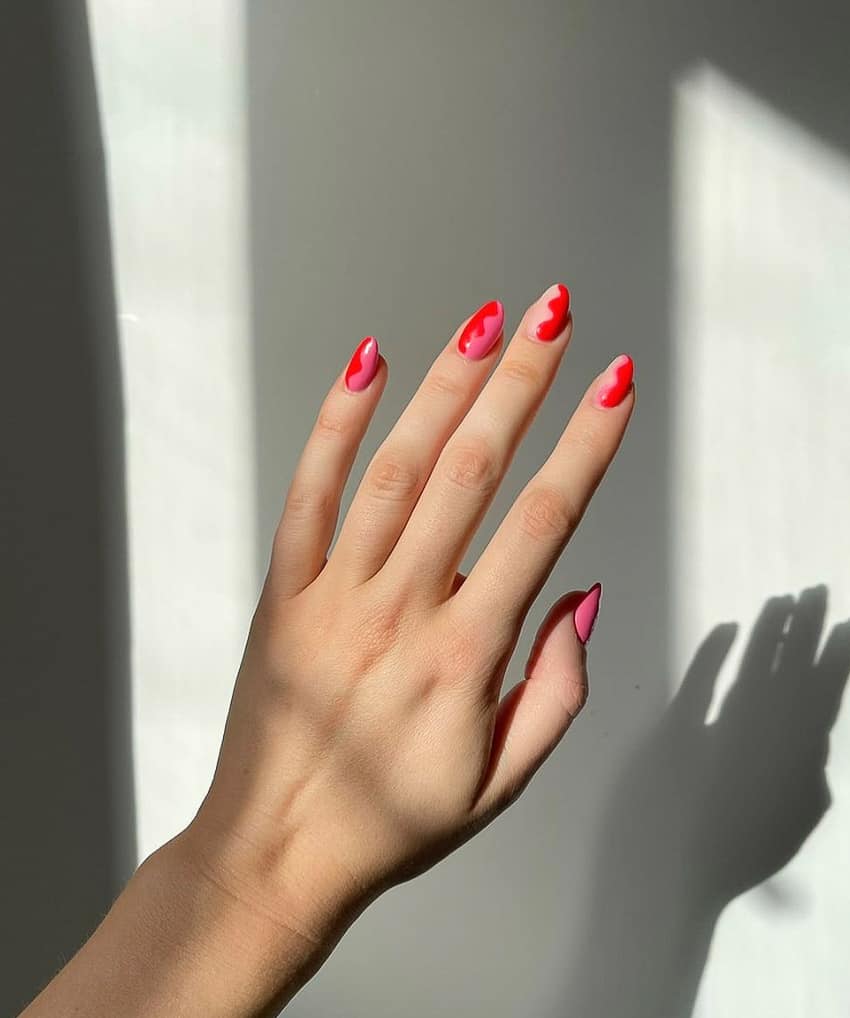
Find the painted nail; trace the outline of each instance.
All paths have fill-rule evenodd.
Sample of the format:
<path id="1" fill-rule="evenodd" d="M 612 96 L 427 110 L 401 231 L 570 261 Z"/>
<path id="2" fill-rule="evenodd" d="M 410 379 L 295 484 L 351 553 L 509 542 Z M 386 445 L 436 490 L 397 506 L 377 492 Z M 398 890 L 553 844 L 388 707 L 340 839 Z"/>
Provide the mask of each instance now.
<path id="1" fill-rule="evenodd" d="M 596 402 L 598 406 L 605 408 L 615 407 L 621 403 L 631 388 L 633 379 L 634 369 L 632 358 L 627 355 L 620 355 L 610 364 L 602 378 L 596 396 Z"/>
<path id="2" fill-rule="evenodd" d="M 599 611 L 602 592 L 602 585 L 597 581 L 587 592 L 574 611 L 574 627 L 579 640 L 584 646 L 588 642 L 592 633 Z"/>
<path id="3" fill-rule="evenodd" d="M 360 392 L 367 388 L 376 375 L 379 363 L 379 352 L 377 340 L 371 336 L 367 336 L 360 343 L 354 353 L 345 372 L 345 384 L 349 391 Z"/>
<path id="4" fill-rule="evenodd" d="M 492 349 L 502 331 L 504 320 L 504 312 L 502 302 L 495 300 L 483 305 L 469 320 L 458 339 L 458 349 L 460 353 L 470 359 L 475 360 L 481 359 Z"/>
<path id="5" fill-rule="evenodd" d="M 531 309 L 528 316 L 528 335 L 544 342 L 550 342 L 556 339 L 565 329 L 570 317 L 571 299 L 569 290 L 565 285 L 558 283 L 547 289 Z"/>

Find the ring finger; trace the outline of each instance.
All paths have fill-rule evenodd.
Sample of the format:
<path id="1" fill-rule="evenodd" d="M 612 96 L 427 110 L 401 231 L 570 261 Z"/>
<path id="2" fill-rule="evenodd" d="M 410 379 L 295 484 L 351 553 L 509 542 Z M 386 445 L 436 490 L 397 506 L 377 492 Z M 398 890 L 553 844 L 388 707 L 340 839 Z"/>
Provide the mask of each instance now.
<path id="1" fill-rule="evenodd" d="M 634 405 L 633 364 L 631 358 L 622 354 L 592 383 L 552 453 L 516 500 L 456 596 L 466 612 L 485 611 L 489 619 L 504 619 L 513 624 L 520 623 L 533 599 L 538 593 L 581 518 L 620 445 Z"/>

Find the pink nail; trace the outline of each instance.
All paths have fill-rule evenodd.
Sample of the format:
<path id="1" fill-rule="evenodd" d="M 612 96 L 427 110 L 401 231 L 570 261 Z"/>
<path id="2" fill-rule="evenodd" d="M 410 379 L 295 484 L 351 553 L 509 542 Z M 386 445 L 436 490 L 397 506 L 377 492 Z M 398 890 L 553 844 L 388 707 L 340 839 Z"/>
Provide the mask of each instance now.
<path id="1" fill-rule="evenodd" d="M 596 396 L 597 405 L 604 408 L 617 407 L 625 398 L 632 386 L 634 371 L 634 365 L 631 357 L 625 354 L 618 357 L 610 364 L 602 378 Z"/>
<path id="2" fill-rule="evenodd" d="M 345 383 L 350 392 L 360 392 L 366 388 L 376 375 L 379 363 L 379 353 L 378 344 L 375 338 L 367 335 L 361 342 L 353 354 L 345 373 Z"/>
<path id="3" fill-rule="evenodd" d="M 549 287 L 529 310 L 526 320 L 526 330 L 529 337 L 548 343 L 554 340 L 563 333 L 570 319 L 571 301 L 570 292 L 565 285 L 559 283 Z"/>
<path id="4" fill-rule="evenodd" d="M 498 339 L 502 331 L 504 320 L 504 310 L 500 301 L 494 300 L 484 305 L 469 319 L 458 340 L 458 349 L 461 354 L 472 360 L 478 360 L 484 357 L 492 348 Z"/>
<path id="5" fill-rule="evenodd" d="M 599 611 L 602 589 L 602 584 L 597 582 L 587 592 L 576 608 L 574 614 L 574 625 L 577 636 L 582 645 L 587 644 L 593 631 Z"/>

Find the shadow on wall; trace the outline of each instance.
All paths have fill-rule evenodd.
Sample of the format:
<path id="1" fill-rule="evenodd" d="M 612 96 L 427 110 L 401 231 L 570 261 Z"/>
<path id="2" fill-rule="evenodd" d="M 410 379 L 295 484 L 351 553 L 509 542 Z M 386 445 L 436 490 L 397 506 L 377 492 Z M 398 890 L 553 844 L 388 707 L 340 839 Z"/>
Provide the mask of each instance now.
<path id="1" fill-rule="evenodd" d="M 3 158 L 0 166 L 3 362 L 0 385 L 4 424 L 0 432 L 0 612 L 3 616 L 0 673 L 0 801 L 3 817 L 0 839 L 0 942 L 3 946 L 0 1015 L 15 1014 L 50 979 L 95 926 L 136 865 L 129 701 L 128 630 L 122 405 L 103 154 L 84 0 L 13 4 L 5 12 L 0 47 Z"/>
<path id="2" fill-rule="evenodd" d="M 581 941 L 587 954 L 577 958 L 567 980 L 565 1015 L 614 1018 L 687 1018 L 692 1012 L 714 929 L 723 909 L 737 896 L 768 880 L 793 858 L 829 808 L 830 798 L 825 775 L 830 733 L 850 670 L 850 621 L 834 626 L 818 656 L 826 611 L 825 587 L 805 591 L 799 599 L 776 597 L 767 602 L 752 631 L 735 680 L 711 725 L 705 723 L 718 675 L 737 632 L 736 624 L 717 625 L 700 647 L 672 704 L 627 760 L 601 825 Z M 782 899 L 769 884 L 762 890 L 781 905 Z"/>

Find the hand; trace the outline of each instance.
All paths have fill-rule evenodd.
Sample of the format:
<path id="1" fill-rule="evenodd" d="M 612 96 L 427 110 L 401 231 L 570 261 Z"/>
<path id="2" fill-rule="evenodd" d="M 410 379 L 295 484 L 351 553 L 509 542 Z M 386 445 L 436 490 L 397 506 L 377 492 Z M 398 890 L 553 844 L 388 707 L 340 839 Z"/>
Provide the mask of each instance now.
<path id="1" fill-rule="evenodd" d="M 531 307 L 488 382 L 502 338 L 503 308 L 495 301 L 481 308 L 447 344 L 367 469 L 329 558 L 342 491 L 356 451 L 386 383 L 386 365 L 373 338 L 366 338 L 327 396 L 295 473 L 274 542 L 271 562 L 238 677 L 215 777 L 196 821 L 206 866 L 235 893 L 320 937 L 322 919 L 426 868 L 460 844 L 513 800 L 564 733 L 586 697 L 585 653 L 573 617 L 578 607 L 586 641 L 601 591 L 575 591 L 559 601 L 541 630 L 526 679 L 499 704 L 500 687 L 525 615 L 574 530 L 619 445 L 634 403 L 631 360 L 621 356 L 593 383 L 549 459 L 523 491 L 467 578 L 456 571 L 519 443 L 550 386 L 570 337 L 572 322 L 567 288 L 555 285 Z"/>
<path id="2" fill-rule="evenodd" d="M 600 586 L 571 592 L 554 604 L 538 634 L 522 681 L 500 702 L 500 687 L 526 613 L 579 521 L 621 440 L 634 403 L 631 359 L 620 356 L 591 386 L 547 462 L 522 492 L 467 578 L 456 571 L 518 444 L 550 386 L 570 337 L 572 322 L 567 288 L 555 285 L 532 306 L 488 382 L 502 340 L 503 308 L 493 301 L 470 318 L 445 348 L 370 464 L 328 559 L 344 483 L 386 381 L 386 366 L 373 339 L 365 339 L 325 401 L 295 473 L 274 542 L 271 562 L 244 654 L 211 787 L 191 825 L 143 862 L 91 939 L 25 1012 L 27 1018 L 70 1016 L 257 1018 L 275 1015 L 320 965 L 354 917 L 382 890 L 423 870 L 469 837 L 516 797 L 575 717 L 586 697 L 585 647 L 598 611 Z"/>

